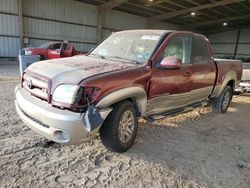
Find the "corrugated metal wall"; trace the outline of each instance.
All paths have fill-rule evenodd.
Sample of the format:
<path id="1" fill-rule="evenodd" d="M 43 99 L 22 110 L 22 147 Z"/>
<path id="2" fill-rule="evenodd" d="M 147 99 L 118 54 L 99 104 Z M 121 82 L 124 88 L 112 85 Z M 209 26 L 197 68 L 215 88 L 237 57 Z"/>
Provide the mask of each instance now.
<path id="1" fill-rule="evenodd" d="M 237 57 L 245 57 L 249 58 L 249 62 L 250 60 L 250 28 L 245 28 L 241 30 L 241 34 L 239 39 L 239 43 L 237 53 Z"/>
<path id="2" fill-rule="evenodd" d="M 96 43 L 96 13 L 97 9 L 96 6 L 86 4 L 72 0 L 23 0 L 23 5 L 24 37 L 28 39 L 28 43 L 24 46 L 38 46 L 46 42 L 56 40 L 67 40 L 74 43 L 79 50 L 90 50 Z M 0 0 L 0 57 L 14 57 L 18 55 L 19 46 L 18 15 L 18 0 Z M 146 18 L 145 18 L 113 10 L 107 13 L 103 19 L 104 24 L 103 27 L 102 38 L 106 37 L 113 31 L 128 29 L 146 28 Z M 160 28 L 173 29 L 177 27 L 170 24 L 162 23 L 160 24 Z"/>
<path id="3" fill-rule="evenodd" d="M 217 57 L 233 57 L 236 49 L 236 57 L 234 58 L 249 59 L 250 62 L 250 28 L 241 28 L 240 33 L 238 44 L 238 48 L 236 45 L 237 41 L 238 29 L 231 30 L 223 32 L 213 34 L 209 35 L 210 43 L 211 41 L 214 50 Z"/>
<path id="4" fill-rule="evenodd" d="M 28 46 L 38 46 L 47 41 L 60 40 L 66 40 L 75 43 L 77 49 L 82 50 L 88 50 L 92 48 L 96 43 L 96 8 L 97 7 L 70 0 L 24 0 L 23 8 L 24 16 L 24 36 L 28 38 L 29 42 Z"/>
<path id="5" fill-rule="evenodd" d="M 17 55 L 19 47 L 19 40 L 18 35 L 19 37 L 18 21 L 18 17 L 17 15 L 18 11 L 18 7 L 17 0 L 1 0 L 0 3 L 0 57 L 13 57 Z"/>

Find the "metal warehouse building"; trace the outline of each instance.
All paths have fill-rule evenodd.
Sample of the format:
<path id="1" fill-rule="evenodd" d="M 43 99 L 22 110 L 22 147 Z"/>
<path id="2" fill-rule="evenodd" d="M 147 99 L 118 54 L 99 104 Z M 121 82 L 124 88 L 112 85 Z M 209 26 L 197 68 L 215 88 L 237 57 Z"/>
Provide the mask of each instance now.
<path id="1" fill-rule="evenodd" d="M 250 188 L 250 0 L 0 0 L 0 188 L 51 188 L 114 188 Z"/>
<path id="2" fill-rule="evenodd" d="M 20 46 L 19 33 L 24 35 L 24 46 L 38 46 L 48 41 L 59 40 L 66 40 L 75 43 L 76 47 L 82 50 L 90 50 L 97 42 L 97 6 L 71 0 L 0 0 L 0 57 L 16 57 Z M 111 32 L 119 30 L 142 28 L 146 28 L 146 18 L 139 16 L 113 10 L 105 14 L 105 18 L 103 21 L 102 38 L 108 36 Z M 158 29 L 159 28 L 179 29 L 174 25 L 165 23 L 157 24 Z M 23 26 L 19 27 L 19 21 L 23 22 Z M 23 31 L 19 32 L 22 27 Z"/>
<path id="3" fill-rule="evenodd" d="M 209 37 L 217 56 L 222 57 L 243 58 L 246 62 L 250 57 L 250 16 L 249 12 L 250 8 L 250 1 L 234 0 L 206 1 L 198 0 L 175 1 L 159 0 L 152 1 L 144 0 L 138 0 L 134 1 L 130 0 L 115 0 L 111 1 L 97 0 L 90 1 L 86 0 L 77 1 L 73 0 L 0 0 L 0 57 L 17 57 L 20 47 L 37 46 L 49 41 L 62 40 L 73 42 L 78 49 L 87 51 L 97 44 L 97 42 L 106 37 L 112 32 L 120 30 L 150 28 L 164 29 L 191 30 L 205 34 Z"/>

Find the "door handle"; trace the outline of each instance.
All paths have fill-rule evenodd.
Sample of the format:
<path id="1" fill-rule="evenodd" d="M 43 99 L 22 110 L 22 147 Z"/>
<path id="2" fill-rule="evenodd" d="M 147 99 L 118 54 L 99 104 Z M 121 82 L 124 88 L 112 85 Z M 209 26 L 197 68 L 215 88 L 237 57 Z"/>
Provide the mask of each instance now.
<path id="1" fill-rule="evenodd" d="M 187 72 L 183 75 L 186 77 L 192 76 L 191 75 L 191 73 L 189 72 Z"/>

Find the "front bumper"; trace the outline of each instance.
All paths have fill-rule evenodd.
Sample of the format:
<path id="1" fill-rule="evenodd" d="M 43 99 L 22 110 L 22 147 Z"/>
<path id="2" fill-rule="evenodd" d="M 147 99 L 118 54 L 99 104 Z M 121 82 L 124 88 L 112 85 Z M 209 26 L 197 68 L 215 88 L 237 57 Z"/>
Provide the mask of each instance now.
<path id="1" fill-rule="evenodd" d="M 84 127 L 83 123 L 83 119 L 84 113 L 80 113 L 72 112 L 68 110 L 64 110 L 53 107 L 45 101 L 43 101 L 31 95 L 23 88 L 17 86 L 15 93 L 16 100 L 15 101 L 16 110 L 22 121 L 29 127 L 43 136 L 49 139 L 59 143 L 65 143 L 76 144 L 88 141 L 93 138 L 99 130 L 99 129 L 92 132 L 88 132 Z M 105 109 L 100 112 L 102 117 L 106 118 L 108 114 L 111 110 L 109 109 Z"/>

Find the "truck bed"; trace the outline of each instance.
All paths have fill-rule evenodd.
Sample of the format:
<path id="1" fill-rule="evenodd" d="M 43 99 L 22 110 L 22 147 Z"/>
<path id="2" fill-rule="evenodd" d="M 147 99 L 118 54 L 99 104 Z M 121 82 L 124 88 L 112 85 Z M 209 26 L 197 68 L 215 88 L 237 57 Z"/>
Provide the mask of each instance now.
<path id="1" fill-rule="evenodd" d="M 222 59 L 215 59 L 216 64 L 217 66 L 218 72 L 217 79 L 220 79 L 216 81 L 223 81 L 223 77 L 229 72 L 233 70 L 235 73 L 236 71 L 237 76 L 237 80 L 239 81 L 241 80 L 242 72 L 242 66 L 243 66 L 241 61 L 239 60 Z"/>
<path id="2" fill-rule="evenodd" d="M 235 81 L 236 79 L 236 83 L 234 83 L 234 87 L 238 87 L 239 84 L 242 76 L 242 63 L 240 60 L 222 59 L 217 59 L 213 60 L 215 61 L 217 68 L 217 74 L 215 86 L 216 90 L 214 94 L 217 95 L 219 95 L 221 91 L 220 88 L 223 84 L 223 83 L 228 83 L 223 81 L 226 79 L 228 78 L 226 77 L 232 77 Z"/>

